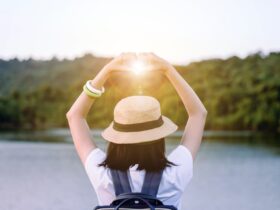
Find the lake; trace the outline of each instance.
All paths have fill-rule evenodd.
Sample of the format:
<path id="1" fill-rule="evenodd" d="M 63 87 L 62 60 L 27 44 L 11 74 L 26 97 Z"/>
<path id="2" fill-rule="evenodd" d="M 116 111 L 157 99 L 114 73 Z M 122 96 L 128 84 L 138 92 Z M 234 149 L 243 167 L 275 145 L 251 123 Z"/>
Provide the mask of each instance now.
<path id="1" fill-rule="evenodd" d="M 0 132 L 0 139 L 0 210 L 90 210 L 97 204 L 97 199 L 94 191 L 73 146 L 70 134 L 67 129 L 54 129 L 54 130 L 30 132 Z M 279 139 L 272 140 L 265 136 L 256 138 L 249 132 L 205 132 L 205 137 L 198 155 L 194 163 L 194 177 L 184 193 L 183 210 L 190 210 L 276 210 L 280 210 L 280 148 Z M 178 132 L 166 139 L 168 153 L 178 145 L 182 132 Z M 100 136 L 100 130 L 93 130 L 92 134 L 99 147 L 106 149 L 106 143 Z"/>

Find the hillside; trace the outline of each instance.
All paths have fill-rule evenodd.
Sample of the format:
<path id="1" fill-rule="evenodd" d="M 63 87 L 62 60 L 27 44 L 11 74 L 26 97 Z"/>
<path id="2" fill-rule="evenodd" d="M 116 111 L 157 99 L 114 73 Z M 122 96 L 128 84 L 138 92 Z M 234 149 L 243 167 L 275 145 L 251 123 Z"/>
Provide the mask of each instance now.
<path id="1" fill-rule="evenodd" d="M 206 129 L 223 130 L 259 130 L 280 131 L 280 52 L 275 52 L 265 56 L 260 53 L 250 55 L 243 59 L 236 57 L 225 59 L 214 59 L 191 63 L 186 66 L 175 66 L 179 72 L 198 94 L 208 110 Z M 56 127 L 67 127 L 65 114 L 81 91 L 85 81 L 94 77 L 99 70 L 111 59 L 107 58 L 99 58 L 89 54 L 72 60 L 59 60 L 55 59 L 44 61 L 30 59 L 21 61 L 17 59 L 7 60 L 0 60 L 0 129 L 13 129 L 17 128 L 26 129 L 34 129 Z M 127 75 L 120 75 L 116 74 L 105 84 L 106 92 L 101 99 L 96 100 L 88 119 L 92 127 L 105 127 L 112 119 L 113 108 L 116 102 L 123 97 L 136 94 L 152 95 L 160 101 L 163 114 L 169 117 L 177 123 L 182 130 L 187 120 L 187 114 L 179 97 L 165 77 L 155 74 L 150 74 L 140 80 L 139 78 L 133 78 Z"/>

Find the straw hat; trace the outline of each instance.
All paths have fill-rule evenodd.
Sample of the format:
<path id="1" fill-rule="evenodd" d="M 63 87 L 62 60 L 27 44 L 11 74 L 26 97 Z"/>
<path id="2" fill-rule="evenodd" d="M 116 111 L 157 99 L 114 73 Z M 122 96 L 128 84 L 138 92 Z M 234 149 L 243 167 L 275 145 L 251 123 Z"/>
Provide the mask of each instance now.
<path id="1" fill-rule="evenodd" d="M 114 119 L 106 129 L 101 132 L 102 137 L 108 141 L 119 144 L 126 144 L 143 143 L 153 141 L 165 137 L 177 130 L 178 126 L 165 116 L 161 115 L 160 104 L 158 100 L 153 97 L 149 96 L 130 96 L 120 100 L 116 105 L 114 109 Z"/>

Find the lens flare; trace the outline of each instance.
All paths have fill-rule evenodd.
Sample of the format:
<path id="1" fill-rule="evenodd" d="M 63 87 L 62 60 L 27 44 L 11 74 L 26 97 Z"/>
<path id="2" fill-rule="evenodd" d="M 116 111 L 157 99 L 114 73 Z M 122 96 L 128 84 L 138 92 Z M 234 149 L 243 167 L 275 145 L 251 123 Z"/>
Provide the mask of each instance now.
<path id="1" fill-rule="evenodd" d="M 131 64 L 132 71 L 136 74 L 138 75 L 144 72 L 145 70 L 145 63 L 138 60 L 134 62 Z"/>

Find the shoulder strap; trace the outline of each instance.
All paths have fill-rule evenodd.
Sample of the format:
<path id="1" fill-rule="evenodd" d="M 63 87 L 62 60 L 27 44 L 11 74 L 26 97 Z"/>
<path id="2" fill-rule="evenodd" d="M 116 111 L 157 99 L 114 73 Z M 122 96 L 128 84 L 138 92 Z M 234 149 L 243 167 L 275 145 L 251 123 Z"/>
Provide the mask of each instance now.
<path id="1" fill-rule="evenodd" d="M 123 193 L 128 193 L 132 192 L 131 189 L 129 182 L 128 177 L 127 171 L 122 171 L 113 169 L 109 169 L 111 174 L 116 196 Z M 162 178 L 163 170 L 162 170 L 158 172 L 146 172 L 142 188 L 141 193 L 148 194 L 153 196 L 156 197 L 161 179 Z"/>
<path id="2" fill-rule="evenodd" d="M 115 191 L 115 195 L 117 196 L 122 193 L 127 193 L 131 192 L 131 189 L 128 178 L 127 171 L 123 171 L 112 169 L 110 169 L 110 171 L 112 178 Z"/>
<path id="3" fill-rule="evenodd" d="M 141 193 L 148 194 L 153 196 L 156 197 L 160 183 L 162 177 L 163 171 L 162 169 L 161 171 L 157 172 L 146 172 L 143 185 L 142 188 Z"/>

